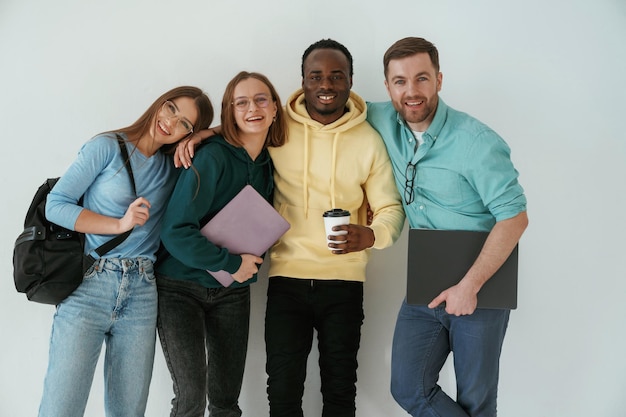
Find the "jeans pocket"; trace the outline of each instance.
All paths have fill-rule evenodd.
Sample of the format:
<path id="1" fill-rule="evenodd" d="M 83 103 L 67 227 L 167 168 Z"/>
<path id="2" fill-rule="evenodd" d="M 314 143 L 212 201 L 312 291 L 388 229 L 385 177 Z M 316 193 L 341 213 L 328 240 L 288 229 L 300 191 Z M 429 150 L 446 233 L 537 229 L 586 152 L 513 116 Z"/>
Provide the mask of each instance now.
<path id="1" fill-rule="evenodd" d="M 88 268 L 83 277 L 83 280 L 93 279 L 96 276 L 100 269 L 99 263 L 97 260 L 93 265 Z"/>

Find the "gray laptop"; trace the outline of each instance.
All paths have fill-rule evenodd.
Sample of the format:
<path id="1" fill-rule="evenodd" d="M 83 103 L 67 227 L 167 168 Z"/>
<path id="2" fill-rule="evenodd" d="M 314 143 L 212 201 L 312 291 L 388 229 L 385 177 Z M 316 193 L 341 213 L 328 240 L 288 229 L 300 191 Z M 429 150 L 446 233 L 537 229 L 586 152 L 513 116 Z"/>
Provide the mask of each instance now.
<path id="1" fill-rule="evenodd" d="M 473 264 L 482 248 L 489 232 L 421 229 L 409 229 L 407 281 L 407 303 L 417 305 L 427 305 L 444 290 L 458 283 Z M 499 270 L 487 281 L 478 294 L 478 308 L 517 309 L 518 255 L 517 244 L 512 253 Z"/>

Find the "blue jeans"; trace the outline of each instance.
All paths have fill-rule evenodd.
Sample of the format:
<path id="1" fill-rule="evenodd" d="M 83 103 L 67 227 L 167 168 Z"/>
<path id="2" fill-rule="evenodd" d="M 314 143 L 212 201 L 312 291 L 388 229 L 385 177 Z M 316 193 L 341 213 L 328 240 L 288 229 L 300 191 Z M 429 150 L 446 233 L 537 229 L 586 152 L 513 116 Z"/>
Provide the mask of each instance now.
<path id="1" fill-rule="evenodd" d="M 243 378 L 248 343 L 250 308 L 250 287 L 226 288 L 206 288 L 194 282 L 174 279 L 158 274 L 159 309 L 158 330 L 164 356 L 172 378 L 175 397 L 172 401 L 171 417 L 203 417 L 208 397 L 210 417 L 239 417 L 242 413 L 238 405 Z"/>
<path id="2" fill-rule="evenodd" d="M 104 365 L 105 395 L 105 411 L 107 417 L 144 417 L 154 360 L 157 307 L 157 295 L 152 262 L 144 258 L 131 259 L 100 259 L 86 272 L 83 283 L 65 300 L 57 306 L 53 322 L 49 354 L 49 361 L 39 413 L 39 417 L 83 417 L 103 341 L 107 344 Z"/>
<path id="3" fill-rule="evenodd" d="M 472 315 L 455 317 L 446 313 L 444 307 L 430 309 L 425 306 L 408 305 L 405 300 L 402 305 L 397 319 L 392 348 L 391 379 L 391 392 L 396 401 L 413 417 L 495 417 L 500 355 L 510 314 L 510 310 L 477 309 Z M 455 373 L 457 385 L 457 401 L 452 400 L 437 384 L 439 374 L 450 352 L 453 352 Z"/>
<path id="4" fill-rule="evenodd" d="M 318 333 L 319 364 L 323 404 L 322 417 L 353 417 L 355 413 L 357 370 L 357 355 L 360 344 L 360 331 L 363 321 L 363 283 L 337 280 L 317 280 L 274 277 L 269 279 L 265 334 L 267 359 L 266 366 L 268 377 L 268 394 L 271 417 L 303 417 L 302 401 L 308 356 L 312 346 L 314 328 Z"/>

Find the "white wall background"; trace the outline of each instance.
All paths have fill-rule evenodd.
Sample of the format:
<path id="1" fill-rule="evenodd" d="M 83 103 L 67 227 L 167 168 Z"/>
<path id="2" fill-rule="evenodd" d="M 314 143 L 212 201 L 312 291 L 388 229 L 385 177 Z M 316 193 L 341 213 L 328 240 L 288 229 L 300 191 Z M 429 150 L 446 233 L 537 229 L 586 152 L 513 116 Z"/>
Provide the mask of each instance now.
<path id="1" fill-rule="evenodd" d="M 444 83 L 441 95 L 449 105 L 473 114 L 497 130 L 511 146 L 529 202 L 530 226 L 521 242 L 519 309 L 512 316 L 503 354 L 499 401 L 500 415 L 510 417 L 624 417 L 626 406 L 626 309 L 626 275 L 624 268 L 626 225 L 626 138 L 623 130 L 626 111 L 626 3 L 622 0 L 431 1 L 415 0 L 271 1 L 129 0 L 0 0 L 0 131 L 2 135 L 0 231 L 0 417 L 36 416 L 46 365 L 52 307 L 30 303 L 13 289 L 11 252 L 33 192 L 47 176 L 61 176 L 83 142 L 100 131 L 130 124 L 165 90 L 184 83 L 203 87 L 218 108 L 226 82 L 241 69 L 265 72 L 285 99 L 300 83 L 300 58 L 307 45 L 329 36 L 347 45 L 355 59 L 354 90 L 371 101 L 386 99 L 382 71 L 382 54 L 395 40 L 407 36 L 423 36 L 439 46 Z M 359 417 L 405 416 L 389 394 L 390 345 L 396 313 L 404 291 L 406 236 L 393 247 L 373 255 L 365 295 L 366 320 L 362 332 L 357 404 Z M 266 278 L 254 285 L 250 347 L 241 405 L 246 416 L 266 416 L 263 328 Z M 146 416 L 167 417 L 172 394 L 170 378 L 159 349 Z M 306 416 L 320 416 L 319 380 L 315 352 L 311 354 L 304 406 Z M 86 415 L 103 417 L 102 368 L 98 369 Z M 442 374 L 442 385 L 454 392 L 454 381 L 449 365 Z"/>

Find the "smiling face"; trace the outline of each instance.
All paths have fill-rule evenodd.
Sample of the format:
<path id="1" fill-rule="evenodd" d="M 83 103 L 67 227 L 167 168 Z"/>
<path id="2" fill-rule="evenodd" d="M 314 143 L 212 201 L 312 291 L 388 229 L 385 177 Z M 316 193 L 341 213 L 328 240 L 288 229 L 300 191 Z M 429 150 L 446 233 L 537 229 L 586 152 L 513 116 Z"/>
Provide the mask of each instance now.
<path id="1" fill-rule="evenodd" d="M 155 142 L 160 145 L 172 144 L 175 143 L 189 134 L 191 129 L 198 118 L 198 110 L 195 102 L 192 98 L 182 96 L 169 101 L 165 102 L 156 116 L 155 121 L 153 138 Z"/>
<path id="2" fill-rule="evenodd" d="M 312 51 L 303 63 L 303 79 L 302 84 L 307 110 L 312 119 L 324 124 L 329 124 L 339 119 L 344 113 L 346 104 L 349 97 L 353 79 L 350 76 L 350 67 L 348 59 L 341 51 L 333 49 L 317 49 Z"/>
<path id="3" fill-rule="evenodd" d="M 438 104 L 438 93 L 441 89 L 442 81 L 442 73 L 435 70 L 428 53 L 419 53 L 414 55 L 389 61 L 387 69 L 385 84 L 393 105 L 396 110 L 407 123 L 412 130 L 424 132 L 433 120 Z"/>
<path id="4" fill-rule="evenodd" d="M 234 115 L 235 121 L 239 130 L 239 136 L 241 140 L 245 140 L 248 135 L 259 135 L 264 140 L 267 134 L 277 112 L 277 106 L 267 85 L 261 81 L 255 78 L 248 78 L 238 83 L 234 90 L 232 105 L 235 107 Z"/>

